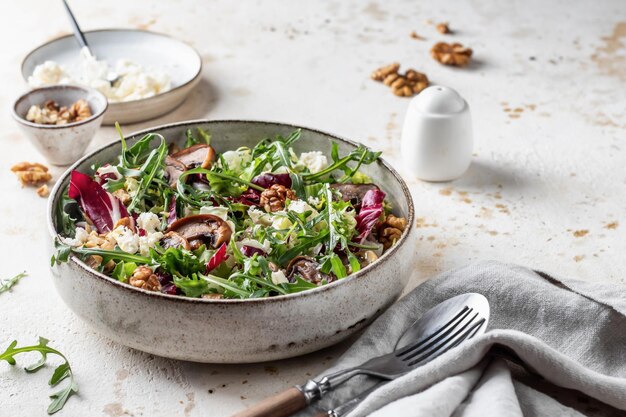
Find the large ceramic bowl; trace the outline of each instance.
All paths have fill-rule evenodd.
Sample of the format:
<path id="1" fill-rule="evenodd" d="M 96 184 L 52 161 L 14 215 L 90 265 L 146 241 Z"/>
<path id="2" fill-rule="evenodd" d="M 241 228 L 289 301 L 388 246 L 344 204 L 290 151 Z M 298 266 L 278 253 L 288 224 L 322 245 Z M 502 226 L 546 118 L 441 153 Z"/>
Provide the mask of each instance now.
<path id="1" fill-rule="evenodd" d="M 141 65 L 160 69 L 169 74 L 171 81 L 171 90 L 152 97 L 125 102 L 110 103 L 102 124 L 109 125 L 116 123 L 127 124 L 152 119 L 169 112 L 181 104 L 201 78 L 202 61 L 195 49 L 183 42 L 162 34 L 142 30 L 120 29 L 85 31 L 85 36 L 92 50 L 98 59 L 114 64 L 120 59 L 128 59 Z M 23 78 L 27 81 L 37 65 L 52 60 L 68 67 L 75 66 L 79 59 L 79 47 L 73 35 L 67 35 L 48 42 L 31 51 L 23 60 L 21 70 Z"/>
<path id="2" fill-rule="evenodd" d="M 242 363 L 274 360 L 305 354 L 337 343 L 364 327 L 398 298 L 407 282 L 413 249 L 412 227 L 408 226 L 399 241 L 376 262 L 349 277 L 315 289 L 299 293 L 262 299 L 232 300 L 194 299 L 145 291 L 115 280 L 95 271 L 76 258 L 52 268 L 54 284 L 61 297 L 74 312 L 104 335 L 121 344 L 157 355 L 176 359 L 217 363 Z M 286 135 L 298 127 L 279 123 L 244 121 L 193 121 L 167 125 L 136 133 L 128 138 L 130 144 L 149 131 L 161 133 L 170 142 L 183 143 L 185 130 L 201 126 L 212 134 L 212 145 L 218 152 L 256 144 L 260 139 L 278 134 Z M 387 194 L 397 214 L 406 217 L 408 225 L 413 225 L 414 212 L 410 193 L 405 183 L 388 164 L 381 160 L 363 169 Z M 51 243 L 55 233 L 55 214 L 58 201 L 68 185 L 71 169 L 91 173 L 92 164 L 100 165 L 116 159 L 122 146 L 116 141 L 81 159 L 62 176 L 56 185 L 49 200 L 48 221 Z M 302 128 L 302 137 L 294 145 L 295 151 L 331 150 L 330 141 L 338 142 L 340 153 L 347 153 L 356 147 L 357 143 L 312 129 Z"/>

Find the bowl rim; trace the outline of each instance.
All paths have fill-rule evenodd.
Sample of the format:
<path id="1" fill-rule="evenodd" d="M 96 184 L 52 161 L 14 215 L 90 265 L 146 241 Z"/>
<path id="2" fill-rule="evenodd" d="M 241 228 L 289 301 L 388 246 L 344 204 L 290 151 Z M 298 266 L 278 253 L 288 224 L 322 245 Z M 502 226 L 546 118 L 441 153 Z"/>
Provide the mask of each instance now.
<path id="1" fill-rule="evenodd" d="M 153 99 L 157 97 L 162 97 L 171 93 L 176 92 L 192 83 L 201 76 L 203 68 L 202 58 L 198 51 L 192 46 L 186 42 L 170 35 L 163 33 L 143 29 L 121 28 L 105 28 L 103 29 L 98 29 L 83 31 L 84 34 L 104 32 L 138 32 L 163 37 L 180 43 L 189 48 L 193 51 L 197 58 L 199 63 L 197 71 L 189 80 L 165 92 L 157 94 L 153 96 L 140 99 L 109 103 L 116 107 L 124 105 L 128 105 Z M 25 64 L 29 57 L 41 49 L 48 46 L 48 45 L 66 38 L 73 38 L 74 34 L 67 34 L 47 41 L 34 48 L 24 57 L 20 65 L 20 71 L 25 82 L 28 86 L 28 79 L 25 73 Z"/>
<path id="2" fill-rule="evenodd" d="M 16 99 L 12 108 L 12 116 L 17 122 L 27 126 L 39 129 L 64 129 L 78 126 L 92 122 L 103 116 L 107 110 L 109 105 L 107 98 L 99 91 L 90 87 L 66 84 L 68 85 L 60 85 L 46 86 L 33 89 L 26 92 Z M 40 124 L 29 121 L 23 116 L 17 113 L 17 105 L 32 94 L 52 90 L 76 90 L 89 95 L 99 96 L 98 98 L 105 104 L 100 111 L 95 113 L 90 117 L 83 120 L 65 124 L 58 125 L 54 124 Z"/>
<path id="3" fill-rule="evenodd" d="M 358 271 L 344 278 L 319 287 L 291 294 L 273 296 L 273 297 L 241 299 L 216 299 L 194 298 L 144 290 L 116 280 L 89 267 L 74 255 L 70 256 L 69 262 L 73 262 L 76 266 L 84 270 L 87 274 L 122 290 L 129 291 L 129 295 L 141 295 L 174 302 L 200 304 L 217 304 L 221 305 L 236 304 L 263 304 L 280 302 L 293 299 L 297 299 L 311 295 L 327 292 L 344 283 L 358 279 L 366 273 L 373 273 L 394 255 L 402 245 L 408 242 L 409 237 L 413 231 L 414 207 L 412 196 L 406 183 L 395 169 L 381 157 L 376 162 L 389 171 L 399 184 L 408 207 L 407 227 L 398 241 L 375 262 Z M 233 123 L 268 125 L 277 125 L 294 129 L 301 129 L 324 135 L 333 140 L 345 143 L 357 147 L 359 143 L 322 130 L 289 123 L 263 120 L 245 119 L 197 119 L 165 124 L 141 130 L 125 135 L 126 139 L 133 137 L 147 134 L 158 130 L 202 124 Z M 84 156 L 69 167 L 59 178 L 51 191 L 47 209 L 47 223 L 50 236 L 54 241 L 58 235 L 54 226 L 55 211 L 58 195 L 62 190 L 62 185 L 74 169 L 85 161 L 108 148 L 119 145 L 121 139 L 107 144 Z"/>

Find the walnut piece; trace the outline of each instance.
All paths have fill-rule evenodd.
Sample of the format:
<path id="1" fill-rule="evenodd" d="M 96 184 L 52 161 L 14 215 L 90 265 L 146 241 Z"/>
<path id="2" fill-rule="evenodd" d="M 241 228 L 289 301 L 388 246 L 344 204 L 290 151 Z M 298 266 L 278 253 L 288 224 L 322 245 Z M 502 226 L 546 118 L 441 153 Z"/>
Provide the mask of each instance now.
<path id="1" fill-rule="evenodd" d="M 87 119 L 92 116 L 91 110 L 86 100 L 80 99 L 68 108 L 64 106 L 59 106 L 59 104 L 52 100 L 46 101 L 43 106 L 32 105 L 29 109 L 26 116 L 26 120 L 39 124 L 50 125 L 59 125 L 81 121 Z"/>
<path id="2" fill-rule="evenodd" d="M 473 53 L 472 49 L 465 47 L 458 43 L 449 44 L 444 42 L 438 42 L 431 49 L 431 56 L 441 64 L 453 66 L 464 66 L 468 64 Z"/>
<path id="3" fill-rule="evenodd" d="M 47 167 L 39 163 L 21 162 L 11 167 L 11 171 L 15 173 L 22 186 L 28 185 L 31 186 L 39 186 L 42 184 L 46 183 L 52 179 Z"/>
<path id="4" fill-rule="evenodd" d="M 451 32 L 450 28 L 449 30 L 448 22 L 443 22 L 436 25 L 436 29 L 439 33 L 444 34 L 450 34 Z"/>
<path id="5" fill-rule="evenodd" d="M 400 63 L 393 63 L 386 66 L 380 68 L 376 70 L 371 74 L 371 78 L 376 81 L 383 81 L 388 75 L 393 74 L 397 74 L 400 67 Z"/>
<path id="6" fill-rule="evenodd" d="M 70 120 L 79 121 L 87 119 L 91 117 L 92 115 L 90 108 L 86 100 L 82 99 L 81 98 L 70 106 L 69 111 Z"/>
<path id="7" fill-rule="evenodd" d="M 263 206 L 266 212 L 274 212 L 282 210 L 285 206 L 285 202 L 287 199 L 292 200 L 296 200 L 297 198 L 295 194 L 291 189 L 279 184 L 275 184 L 262 192 L 260 198 L 260 205 Z"/>
<path id="8" fill-rule="evenodd" d="M 410 36 L 412 39 L 421 40 L 425 40 L 425 38 L 419 35 L 418 35 L 416 31 L 412 31 L 410 34 Z"/>
<path id="9" fill-rule="evenodd" d="M 132 198 L 128 192 L 123 188 L 121 188 L 111 193 L 123 203 L 121 204 L 127 205 L 131 202 Z"/>
<path id="10" fill-rule="evenodd" d="M 151 268 L 145 266 L 141 266 L 136 268 L 129 280 L 129 283 L 133 286 L 144 289 L 150 291 L 160 291 L 161 287 L 160 283 L 156 275 Z"/>
<path id="11" fill-rule="evenodd" d="M 412 69 L 407 70 L 404 75 L 399 73 L 399 64 L 396 63 L 380 68 L 372 73 L 372 79 L 383 82 L 387 86 L 389 86 L 393 94 L 404 97 L 410 97 L 420 92 L 429 85 L 428 79 L 425 74 L 416 71 Z"/>
<path id="12" fill-rule="evenodd" d="M 39 196 L 42 197 L 47 197 L 49 194 L 49 189 L 47 185 L 45 184 L 41 185 L 36 191 Z"/>
<path id="13" fill-rule="evenodd" d="M 129 228 L 131 228 L 132 224 L 131 218 L 129 217 L 123 217 L 116 221 L 116 222 L 114 225 L 114 229 L 121 226 Z"/>
<path id="14" fill-rule="evenodd" d="M 379 226 L 378 238 L 379 242 L 383 244 L 385 251 L 395 244 L 395 242 L 399 240 L 402 234 L 406 227 L 407 222 L 405 218 L 395 216 L 391 214 L 386 217 L 384 222 Z"/>

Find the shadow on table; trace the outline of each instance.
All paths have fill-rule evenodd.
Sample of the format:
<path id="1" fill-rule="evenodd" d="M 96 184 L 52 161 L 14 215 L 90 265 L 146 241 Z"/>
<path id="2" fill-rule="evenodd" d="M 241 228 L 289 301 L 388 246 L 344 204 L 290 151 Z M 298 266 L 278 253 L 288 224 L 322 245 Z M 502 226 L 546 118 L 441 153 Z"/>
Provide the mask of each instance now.
<path id="1" fill-rule="evenodd" d="M 520 190 L 529 186 L 528 178 L 516 172 L 515 167 L 509 166 L 503 166 L 491 161 L 478 160 L 474 159 L 467 171 L 462 177 L 452 182 L 456 186 L 488 189 L 492 186 L 499 186 L 511 190 Z"/>

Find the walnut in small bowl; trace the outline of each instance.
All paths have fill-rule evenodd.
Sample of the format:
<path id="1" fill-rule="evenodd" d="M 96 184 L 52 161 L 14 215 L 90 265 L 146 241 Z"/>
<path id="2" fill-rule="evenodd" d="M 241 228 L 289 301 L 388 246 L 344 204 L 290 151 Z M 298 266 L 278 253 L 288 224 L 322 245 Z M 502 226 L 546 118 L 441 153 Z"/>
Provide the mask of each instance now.
<path id="1" fill-rule="evenodd" d="M 76 161 L 80 158 L 100 127 L 108 104 L 105 96 L 96 90 L 90 88 L 64 85 L 35 89 L 25 94 L 16 100 L 13 109 L 13 117 L 36 149 L 53 165 L 68 165 Z"/>
<path id="2" fill-rule="evenodd" d="M 39 124 L 54 125 L 63 125 L 89 119 L 92 115 L 88 102 L 84 99 L 79 99 L 68 107 L 66 106 L 61 106 L 53 100 L 48 100 L 41 106 L 34 104 L 30 107 L 26 116 L 26 120 Z"/>

